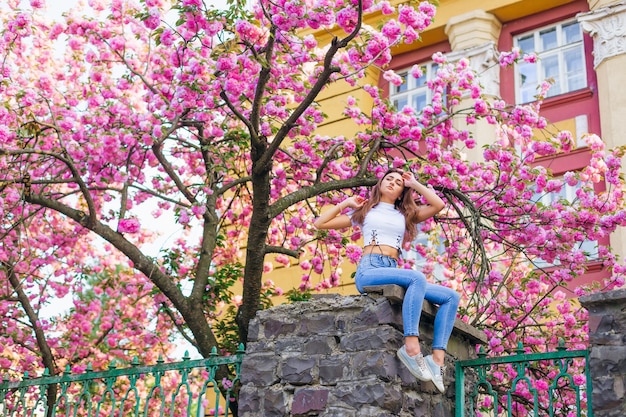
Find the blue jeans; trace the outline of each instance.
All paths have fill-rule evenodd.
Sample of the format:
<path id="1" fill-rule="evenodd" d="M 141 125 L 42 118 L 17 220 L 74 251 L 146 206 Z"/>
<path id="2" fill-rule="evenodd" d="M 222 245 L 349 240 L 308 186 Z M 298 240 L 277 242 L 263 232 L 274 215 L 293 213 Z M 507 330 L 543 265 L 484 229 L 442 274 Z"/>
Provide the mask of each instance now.
<path id="1" fill-rule="evenodd" d="M 434 320 L 434 338 L 432 348 L 446 350 L 453 327 L 460 298 L 457 292 L 450 288 L 439 285 L 428 283 L 423 273 L 417 270 L 397 268 L 397 260 L 391 257 L 377 254 L 367 254 L 362 257 L 358 265 L 355 278 L 358 291 L 364 293 L 363 288 L 367 286 L 394 284 L 403 287 L 406 291 L 403 302 L 402 311 L 404 332 L 404 336 L 419 336 L 419 323 L 424 299 L 439 306 Z"/>

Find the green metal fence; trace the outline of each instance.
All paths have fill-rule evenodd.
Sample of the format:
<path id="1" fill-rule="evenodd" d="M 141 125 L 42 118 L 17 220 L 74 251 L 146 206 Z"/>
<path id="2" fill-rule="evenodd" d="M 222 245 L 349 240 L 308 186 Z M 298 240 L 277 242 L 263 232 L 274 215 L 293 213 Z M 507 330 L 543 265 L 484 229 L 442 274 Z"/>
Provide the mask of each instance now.
<path id="1" fill-rule="evenodd" d="M 487 357 L 482 351 L 477 359 L 456 362 L 456 417 L 467 417 L 485 416 L 493 417 L 532 416 L 593 417 L 592 402 L 592 388 L 588 362 L 589 354 L 588 350 L 566 350 L 562 339 L 555 352 L 525 354 L 521 342 L 518 346 L 516 354 L 500 357 Z"/>
<path id="2" fill-rule="evenodd" d="M 4 376 L 0 386 L 0 417 L 43 417 L 142 416 L 198 417 L 214 415 L 228 416 L 238 384 L 244 349 L 242 344 L 234 356 L 218 356 L 215 349 L 209 358 L 190 360 L 187 353 L 181 362 L 165 363 L 160 359 L 155 365 L 143 366 L 135 359 L 130 367 L 118 369 L 112 364 L 107 371 L 95 372 L 88 367 L 85 373 L 73 374 L 68 369 L 61 375 L 50 376 L 46 371 L 42 377 L 29 378 L 27 374 L 19 381 L 11 381 Z M 218 378 L 223 371 L 232 378 Z"/>

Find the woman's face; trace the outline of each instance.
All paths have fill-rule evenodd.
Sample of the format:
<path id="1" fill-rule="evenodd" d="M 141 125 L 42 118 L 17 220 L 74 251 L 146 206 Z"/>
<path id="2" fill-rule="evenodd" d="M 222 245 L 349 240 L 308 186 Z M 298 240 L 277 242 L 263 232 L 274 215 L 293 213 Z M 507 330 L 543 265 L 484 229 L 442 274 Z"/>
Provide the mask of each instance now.
<path id="1" fill-rule="evenodd" d="M 404 189 L 404 181 L 400 173 L 392 172 L 385 176 L 381 182 L 380 186 L 381 198 L 383 201 L 392 203 L 396 201 L 401 195 Z"/>

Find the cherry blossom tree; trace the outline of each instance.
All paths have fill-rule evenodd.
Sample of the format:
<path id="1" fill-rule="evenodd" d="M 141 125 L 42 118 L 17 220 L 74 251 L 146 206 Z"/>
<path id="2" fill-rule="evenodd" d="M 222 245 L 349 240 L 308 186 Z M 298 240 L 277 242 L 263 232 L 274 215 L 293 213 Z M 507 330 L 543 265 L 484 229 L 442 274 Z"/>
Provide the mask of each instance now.
<path id="1" fill-rule="evenodd" d="M 85 359 L 130 355 L 136 348 L 160 346 L 167 355 L 174 333 L 185 337 L 206 357 L 232 328 L 245 343 L 249 322 L 275 288 L 262 277 L 271 267 L 268 255 L 278 264 L 299 260 L 303 273 L 301 291 L 334 286 L 342 279 L 341 264 L 359 259 L 358 231 L 351 235 L 313 230 L 310 220 L 325 204 L 336 203 L 347 194 L 366 192 L 389 166 L 409 168 L 447 200 L 448 210 L 421 229 L 433 242 L 444 243 L 444 251 L 419 244 L 411 247 L 427 260 L 425 271 L 442 264 L 447 283 L 464 294 L 463 319 L 487 331 L 493 353 L 512 349 L 520 339 L 548 346 L 560 335 L 581 344 L 586 341 L 585 315 L 561 290 L 582 276 L 590 257 L 609 271 L 601 289 L 623 284 L 624 269 L 605 243 L 612 230 L 626 223 L 620 173 L 623 149 L 608 150 L 597 135 L 586 136 L 591 161 L 586 169 L 555 178 L 541 161 L 573 149 L 572 134 L 553 130 L 539 111 L 549 84 L 541 85 L 535 103 L 518 106 L 487 98 L 467 59 L 449 63 L 441 53 L 433 57 L 440 70 L 429 86 L 434 100 L 422 110 L 394 108 L 377 85 L 367 84 L 366 71 L 379 69 L 387 81 L 397 84 L 403 80 L 388 68 L 393 45 L 416 42 L 435 16 L 436 6 L 424 1 L 395 6 L 386 1 L 260 1 L 247 8 L 238 3 L 217 11 L 199 0 L 90 1 L 87 10 L 71 10 L 59 23 L 46 20 L 43 0 L 11 1 L 2 12 L 0 107 L 1 289 L 2 365 L 26 370 L 43 364 L 55 372 L 60 362 L 83 366 Z M 342 82 L 361 89 L 372 99 L 366 110 L 355 97 L 348 97 L 343 114 L 360 129 L 354 136 L 315 134 L 328 117 L 319 101 L 320 93 Z M 493 124 L 497 139 L 483 150 L 484 161 L 468 161 L 463 152 L 477 145 L 469 130 L 459 127 L 459 119 L 470 127 L 476 123 Z M 169 217 L 185 232 L 154 255 L 146 249 Z M 237 300 L 236 324 L 217 334 L 222 305 Z M 42 309 L 69 296 L 75 306 L 64 317 L 43 317 Z M 556 193 L 568 185 L 577 187 L 576 198 L 543 205 L 537 199 L 543 194 Z M 535 59 L 516 50 L 500 54 L 501 66 Z M 379 29 L 363 23 L 363 15 L 376 12 L 381 16 Z M 228 290 L 237 279 L 244 283 L 240 303 Z M 331 41 L 320 45 L 312 31 L 327 31 Z M 599 242 L 593 255 L 582 250 L 584 242 Z M 554 303 L 566 319 L 564 325 L 554 316 Z M 419 66 L 409 76 L 420 77 Z"/>

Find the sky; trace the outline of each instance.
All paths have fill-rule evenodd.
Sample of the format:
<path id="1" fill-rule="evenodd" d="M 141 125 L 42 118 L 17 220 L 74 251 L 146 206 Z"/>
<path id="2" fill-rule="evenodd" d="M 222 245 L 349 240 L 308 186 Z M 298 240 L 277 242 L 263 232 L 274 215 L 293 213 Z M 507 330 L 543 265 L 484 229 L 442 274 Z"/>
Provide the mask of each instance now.
<path id="1" fill-rule="evenodd" d="M 46 4 L 47 12 L 51 17 L 57 18 L 62 16 L 62 14 L 78 4 L 80 0 L 44 0 Z M 209 4 L 219 8 L 221 7 L 225 7 L 226 3 L 226 0 L 213 0 L 206 2 Z M 85 3 L 89 0 L 83 0 Z M 29 0 L 24 0 L 22 1 L 26 2 Z"/>
<path id="2" fill-rule="evenodd" d="M 47 13 L 54 19 L 59 19 L 63 13 L 68 11 L 70 8 L 74 7 L 78 4 L 78 0 L 45 0 Z"/>

